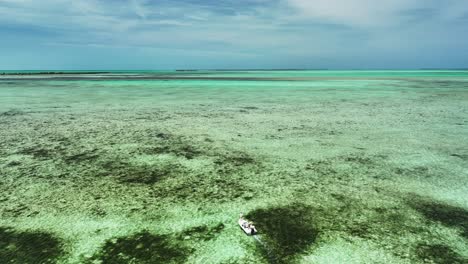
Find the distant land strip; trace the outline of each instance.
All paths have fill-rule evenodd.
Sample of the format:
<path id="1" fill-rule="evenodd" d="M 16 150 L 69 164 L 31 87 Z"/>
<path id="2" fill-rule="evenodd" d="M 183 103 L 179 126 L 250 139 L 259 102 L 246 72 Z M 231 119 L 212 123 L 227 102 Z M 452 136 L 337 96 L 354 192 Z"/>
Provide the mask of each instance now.
<path id="1" fill-rule="evenodd" d="M 38 78 L 26 77 L 17 78 L 11 77 L 0 77 L 0 83 L 6 81 L 15 81 L 19 82 L 24 81 L 48 81 L 52 80 L 65 81 L 80 81 L 84 80 L 89 81 L 103 81 L 116 80 L 114 81 L 123 80 L 127 81 L 150 80 L 159 80 L 163 81 L 180 80 L 201 80 L 224 81 L 264 81 L 287 82 L 313 81 L 334 80 L 392 80 L 407 81 L 413 78 L 391 77 L 365 77 L 331 76 L 309 77 L 242 77 L 214 77 L 192 76 L 169 76 L 165 75 L 157 76 L 121 76 L 90 77 L 70 76 L 62 76 Z"/>
<path id="2" fill-rule="evenodd" d="M 0 81 L 32 81 L 49 80 L 72 81 L 87 80 L 94 81 L 117 80 L 210 80 L 233 81 L 298 81 L 311 80 L 316 79 L 315 77 L 311 78 L 283 78 L 261 77 L 213 77 L 191 76 L 169 76 L 165 75 L 155 76 L 134 76 L 120 75 L 118 76 L 94 77 L 64 76 L 37 78 L 27 78 L 29 77 L 21 78 L 15 78 L 1 77 Z M 322 79 L 328 79 L 327 77 Z"/>
<path id="3" fill-rule="evenodd" d="M 109 74 L 113 72 L 93 72 L 95 71 L 89 72 L 83 72 L 79 71 L 75 72 L 57 72 L 51 71 L 49 72 L 1 72 L 0 75 L 54 75 L 73 74 Z"/>
<path id="4" fill-rule="evenodd" d="M 203 71 L 327 71 L 330 69 L 323 68 L 325 69 L 319 68 L 315 69 L 287 68 L 282 69 L 282 68 L 269 69 L 265 68 L 266 69 L 177 69 L 176 71 L 180 72 L 184 72 Z"/>

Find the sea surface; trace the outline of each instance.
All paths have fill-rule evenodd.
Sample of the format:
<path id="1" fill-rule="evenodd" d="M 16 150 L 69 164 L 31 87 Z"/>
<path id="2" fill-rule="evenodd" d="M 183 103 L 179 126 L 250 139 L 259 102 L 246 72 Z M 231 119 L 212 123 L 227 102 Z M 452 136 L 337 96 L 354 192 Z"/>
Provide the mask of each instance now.
<path id="1" fill-rule="evenodd" d="M 324 70 L 240 71 L 0 71 L 0 263 L 346 263 L 468 263 L 468 70 L 426 70 L 338 71 Z M 255 224 L 260 234 L 255 238 L 245 235 L 236 223 L 241 212 Z"/>

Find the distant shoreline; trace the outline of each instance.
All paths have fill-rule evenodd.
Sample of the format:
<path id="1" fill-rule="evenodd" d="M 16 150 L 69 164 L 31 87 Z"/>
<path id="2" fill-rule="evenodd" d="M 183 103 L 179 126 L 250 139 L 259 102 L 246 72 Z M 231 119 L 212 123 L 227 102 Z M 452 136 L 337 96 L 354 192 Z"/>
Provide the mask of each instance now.
<path id="1" fill-rule="evenodd" d="M 160 71 L 165 72 L 188 72 L 202 72 L 206 71 L 217 72 L 225 72 L 248 71 L 255 71 L 259 72 L 266 71 L 331 71 L 468 71 L 468 68 L 432 68 L 410 69 L 290 69 L 286 68 L 284 69 L 186 69 L 164 70 L 118 70 L 102 71 L 98 70 L 94 71 L 90 70 L 85 71 L 79 70 L 71 70 L 53 71 L 47 70 L 43 71 L 37 70 L 17 70 L 19 71 L 11 70 L 0 70 L 0 76 L 9 75 L 23 76 L 46 75 L 64 75 L 68 74 L 79 75 L 107 74 L 122 73 L 129 73 L 156 72 Z"/>
<path id="2" fill-rule="evenodd" d="M 13 72 L 0 72 L 0 75 L 53 75 L 72 74 L 109 74 L 113 72 L 98 72 L 88 71 L 86 72 L 78 71 L 73 72 L 75 71 L 66 72 L 60 71 L 56 72 L 54 71 L 34 72 L 19 72 L 21 71 L 16 72 L 12 71 Z"/>

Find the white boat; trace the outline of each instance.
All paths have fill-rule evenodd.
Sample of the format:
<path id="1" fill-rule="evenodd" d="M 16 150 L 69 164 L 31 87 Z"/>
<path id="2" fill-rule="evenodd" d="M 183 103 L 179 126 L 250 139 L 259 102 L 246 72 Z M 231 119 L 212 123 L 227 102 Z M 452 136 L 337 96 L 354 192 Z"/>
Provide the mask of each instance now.
<path id="1" fill-rule="evenodd" d="M 238 222 L 239 225 L 244 232 L 248 235 L 255 235 L 257 232 L 256 228 L 252 225 L 246 220 L 244 218 L 240 218 Z"/>

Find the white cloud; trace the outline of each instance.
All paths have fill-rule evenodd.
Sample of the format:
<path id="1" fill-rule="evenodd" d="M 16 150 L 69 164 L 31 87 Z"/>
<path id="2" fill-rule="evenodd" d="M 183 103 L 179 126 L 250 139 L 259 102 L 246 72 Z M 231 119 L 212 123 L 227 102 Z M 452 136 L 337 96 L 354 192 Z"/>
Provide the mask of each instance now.
<path id="1" fill-rule="evenodd" d="M 464 0 L 448 0 L 444 1 L 426 0 L 285 0 L 286 4 L 295 9 L 298 13 L 300 18 L 345 25 L 362 28 L 372 28 L 398 25 L 401 23 L 403 14 L 407 14 L 414 10 L 424 10 L 433 9 L 437 11 L 433 14 L 439 17 L 427 17 L 427 19 L 440 19 L 442 14 L 448 20 L 453 19 L 463 14 L 466 14 L 468 7 L 468 1 Z"/>
<path id="2" fill-rule="evenodd" d="M 290 5 L 298 10 L 299 13 L 304 17 L 323 21 L 331 23 L 344 24 L 352 26 L 367 26 L 384 25 L 392 21 L 395 12 L 407 7 L 414 1 L 402 0 L 385 1 L 365 0 L 291 0 L 287 0 Z"/>

